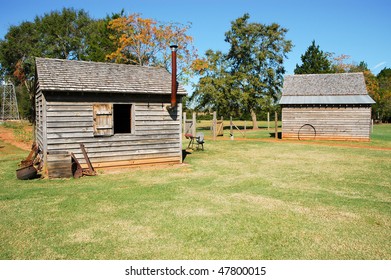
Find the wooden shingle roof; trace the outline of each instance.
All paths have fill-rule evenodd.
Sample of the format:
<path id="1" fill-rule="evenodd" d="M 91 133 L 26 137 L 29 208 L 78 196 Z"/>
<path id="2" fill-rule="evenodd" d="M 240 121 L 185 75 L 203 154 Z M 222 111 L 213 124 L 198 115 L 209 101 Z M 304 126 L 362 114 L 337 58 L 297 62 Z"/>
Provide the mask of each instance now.
<path id="1" fill-rule="evenodd" d="M 283 105 L 290 104 L 371 104 L 375 103 L 367 92 L 363 73 L 339 73 L 337 74 L 317 74 L 291 75 L 285 76 L 281 99 L 280 99 L 279 104 Z"/>
<path id="2" fill-rule="evenodd" d="M 120 64 L 79 61 L 58 59 L 36 58 L 36 67 L 38 83 L 40 90 L 46 91 L 71 92 L 69 91 L 92 92 L 128 93 L 145 94 L 171 94 L 171 74 L 163 68 Z M 179 84 L 177 94 L 182 95 L 187 95 L 186 90 Z"/>

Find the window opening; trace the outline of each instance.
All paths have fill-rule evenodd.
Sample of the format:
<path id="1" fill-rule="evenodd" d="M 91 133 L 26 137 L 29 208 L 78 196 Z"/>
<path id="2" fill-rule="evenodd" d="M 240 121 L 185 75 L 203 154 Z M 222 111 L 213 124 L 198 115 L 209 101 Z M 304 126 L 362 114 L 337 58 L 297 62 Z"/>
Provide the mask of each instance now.
<path id="1" fill-rule="evenodd" d="M 115 104 L 113 105 L 114 109 L 114 134 L 121 133 L 131 133 L 132 127 L 132 105 L 130 104 Z"/>

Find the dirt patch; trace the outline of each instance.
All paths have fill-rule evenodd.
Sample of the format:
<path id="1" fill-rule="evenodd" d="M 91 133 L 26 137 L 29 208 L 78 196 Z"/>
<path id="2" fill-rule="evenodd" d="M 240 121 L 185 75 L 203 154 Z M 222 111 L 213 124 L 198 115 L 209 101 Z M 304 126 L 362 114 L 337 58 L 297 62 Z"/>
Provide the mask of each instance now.
<path id="1" fill-rule="evenodd" d="M 9 128 L 6 128 L 2 126 L 0 126 L 0 139 L 5 142 L 24 150 L 28 151 L 31 150 L 32 142 L 33 141 L 26 142 L 20 141 L 16 139 L 13 129 Z M 31 127 L 27 127 L 26 130 L 31 130 L 29 131 L 30 133 L 32 129 Z"/>

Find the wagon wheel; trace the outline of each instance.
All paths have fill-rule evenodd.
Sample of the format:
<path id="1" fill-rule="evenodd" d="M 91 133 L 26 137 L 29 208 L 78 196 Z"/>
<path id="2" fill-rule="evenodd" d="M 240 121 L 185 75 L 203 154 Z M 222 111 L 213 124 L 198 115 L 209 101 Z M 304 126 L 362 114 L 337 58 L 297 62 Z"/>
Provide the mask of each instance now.
<path id="1" fill-rule="evenodd" d="M 301 126 L 298 132 L 298 139 L 301 140 L 314 140 L 316 137 L 316 130 L 314 126 L 310 124 L 303 124 L 305 125 Z"/>

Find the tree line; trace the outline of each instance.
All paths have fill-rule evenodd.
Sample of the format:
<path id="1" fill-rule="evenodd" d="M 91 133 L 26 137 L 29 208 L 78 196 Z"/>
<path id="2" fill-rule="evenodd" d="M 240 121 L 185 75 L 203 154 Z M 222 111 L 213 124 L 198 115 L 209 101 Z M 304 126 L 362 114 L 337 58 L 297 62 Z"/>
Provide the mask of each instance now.
<path id="1" fill-rule="evenodd" d="M 101 62 L 109 62 L 163 67 L 169 70 L 171 66 L 169 45 L 173 43 L 180 45 L 180 49 L 177 51 L 178 63 L 178 79 L 183 83 L 187 83 L 194 73 L 192 69 L 196 69 L 203 62 L 197 57 L 197 52 L 193 44 L 193 38 L 188 34 L 191 24 L 170 23 L 164 23 L 151 19 L 142 17 L 138 14 L 125 15 L 123 11 L 109 15 L 102 19 L 92 19 L 85 10 L 76 10 L 72 8 L 65 8 L 60 11 L 53 11 L 42 16 L 36 16 L 33 21 L 25 21 L 18 25 L 10 27 L 4 39 L 0 40 L 0 80 L 12 81 L 17 87 L 17 94 L 21 115 L 27 117 L 33 117 L 33 106 L 35 74 L 35 57 L 55 58 Z"/>
<path id="2" fill-rule="evenodd" d="M 163 23 L 154 19 L 144 18 L 139 14 L 125 15 L 123 10 L 101 19 L 92 19 L 86 11 L 65 8 L 60 11 L 53 11 L 42 16 L 36 16 L 33 21 L 26 21 L 16 26 L 11 26 L 4 38 L 0 42 L 0 79 L 12 81 L 17 87 L 17 93 L 21 116 L 28 117 L 33 115 L 33 108 L 35 65 L 34 57 L 42 57 L 143 65 L 163 67 L 170 71 L 170 51 L 168 46 L 173 43 L 178 44 L 178 79 L 181 83 L 190 84 L 193 76 L 198 76 L 198 81 L 193 84 L 194 92 L 185 99 L 185 104 L 198 111 L 217 111 L 219 115 L 241 118 L 251 118 L 255 124 L 257 118 L 263 114 L 276 110 L 285 72 L 284 61 L 293 47 L 293 43 L 285 38 L 288 30 L 276 23 L 264 24 L 249 21 L 251 16 L 247 13 L 231 22 L 231 27 L 225 34 L 225 40 L 229 45 L 229 50 L 225 53 L 219 50 L 210 49 L 200 58 L 194 45 L 192 37 L 188 34 L 192 24 Z M 376 77 L 371 72 L 364 61 L 357 64 L 345 62 L 349 57 L 345 55 L 335 57 L 332 53 L 322 52 L 314 40 L 301 57 L 301 64 L 296 66 L 294 74 L 356 72 L 364 72 L 368 92 L 377 103 L 373 106 L 373 117 L 381 121 L 391 121 L 391 69 L 384 68 Z"/>

